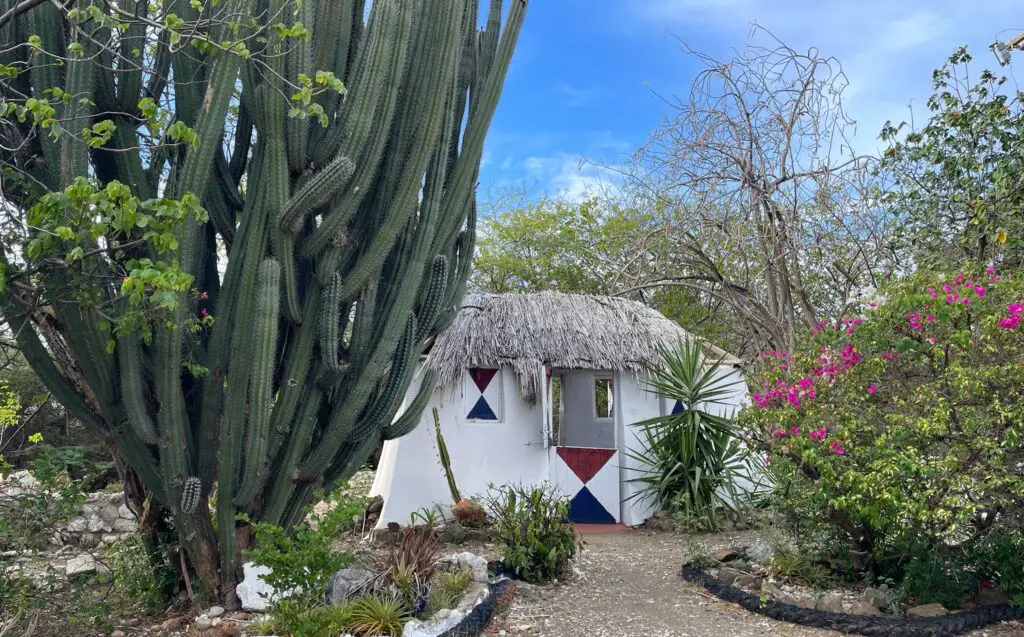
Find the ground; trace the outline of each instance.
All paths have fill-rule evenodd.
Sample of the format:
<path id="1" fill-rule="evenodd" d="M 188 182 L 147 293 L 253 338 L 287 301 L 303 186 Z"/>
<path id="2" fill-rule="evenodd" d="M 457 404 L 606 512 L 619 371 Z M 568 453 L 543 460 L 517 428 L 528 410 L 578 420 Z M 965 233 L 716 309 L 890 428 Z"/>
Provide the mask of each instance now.
<path id="1" fill-rule="evenodd" d="M 658 532 L 631 531 L 620 533 L 585 535 L 586 547 L 576 564 L 576 571 L 570 583 L 548 587 L 520 586 L 508 617 L 502 627 L 506 635 L 568 637 L 758 637 L 765 635 L 795 637 L 837 636 L 837 632 L 802 627 L 770 620 L 709 596 L 700 589 L 681 580 L 678 570 L 686 557 L 686 547 L 677 535 Z M 752 541 L 752 535 L 745 533 L 706 535 L 700 540 L 711 548 L 746 545 Z M 971 633 L 971 637 L 1024 637 L 1024 624 L 1015 623 L 991 627 Z"/>

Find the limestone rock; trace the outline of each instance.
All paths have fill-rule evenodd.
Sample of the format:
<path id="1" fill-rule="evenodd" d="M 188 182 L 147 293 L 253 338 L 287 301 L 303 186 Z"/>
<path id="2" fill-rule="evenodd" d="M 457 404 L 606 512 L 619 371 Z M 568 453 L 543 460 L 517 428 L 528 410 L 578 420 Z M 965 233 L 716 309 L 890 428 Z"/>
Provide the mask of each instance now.
<path id="1" fill-rule="evenodd" d="M 441 559 L 444 563 L 456 564 L 468 568 L 474 581 L 479 582 L 487 582 L 489 579 L 487 568 L 487 561 L 482 557 L 476 555 L 470 552 L 462 552 Z"/>
<path id="2" fill-rule="evenodd" d="M 940 604 L 934 603 L 912 607 L 907 612 L 907 617 L 929 618 L 936 617 L 948 614 L 948 610 Z"/>
<path id="3" fill-rule="evenodd" d="M 75 516 L 69 520 L 66 528 L 69 532 L 76 533 L 86 532 L 89 520 L 81 516 Z"/>
<path id="4" fill-rule="evenodd" d="M 862 592 L 861 601 L 865 604 L 870 605 L 877 609 L 886 609 L 890 604 L 891 593 L 883 589 L 869 587 Z"/>
<path id="5" fill-rule="evenodd" d="M 101 564 L 91 555 L 86 554 L 71 558 L 65 563 L 65 575 L 69 578 L 85 574 L 108 570 L 105 566 Z"/>
<path id="6" fill-rule="evenodd" d="M 458 624 L 465 617 L 464 613 L 457 611 L 450 611 L 447 613 L 439 612 L 435 617 L 430 620 L 425 622 L 417 620 L 413 620 L 405 624 L 402 637 L 435 637 L 449 630 Z"/>
<path id="7" fill-rule="evenodd" d="M 201 615 L 197 617 L 193 625 L 197 630 L 203 631 L 209 629 L 212 625 L 212 620 L 205 615 Z"/>
<path id="8" fill-rule="evenodd" d="M 737 579 L 748 574 L 745 573 L 735 568 L 729 567 L 722 567 L 718 573 L 718 579 L 728 585 L 733 585 Z"/>
<path id="9" fill-rule="evenodd" d="M 842 595 L 837 593 L 830 593 L 821 598 L 816 605 L 816 609 L 832 612 L 841 613 L 845 612 Z"/>
<path id="10" fill-rule="evenodd" d="M 126 519 L 120 516 L 113 524 L 113 530 L 118 533 L 131 533 L 137 531 L 137 525 L 134 519 Z"/>
<path id="11" fill-rule="evenodd" d="M 126 505 L 122 503 L 118 508 L 118 517 L 122 519 L 135 521 L 135 517 L 130 510 Z"/>
<path id="12" fill-rule="evenodd" d="M 746 549 L 745 554 L 752 560 L 760 564 L 767 564 L 776 552 L 775 548 L 768 542 L 763 539 L 759 539 Z"/>
<path id="13" fill-rule="evenodd" d="M 738 558 L 739 554 L 735 549 L 729 548 L 722 548 L 713 552 L 712 557 L 719 562 L 729 562 Z"/>
<path id="14" fill-rule="evenodd" d="M 368 570 L 353 568 L 340 569 L 333 575 L 328 585 L 327 599 L 330 604 L 338 605 L 369 587 L 374 578 L 374 573 Z"/>
<path id="15" fill-rule="evenodd" d="M 264 611 L 273 600 L 290 595 L 294 591 L 275 591 L 262 577 L 272 571 L 269 567 L 256 565 L 251 562 L 246 562 L 243 566 L 243 579 L 236 587 L 236 594 L 243 610 L 250 611 Z"/>
<path id="16" fill-rule="evenodd" d="M 109 526 L 112 526 L 119 517 L 118 508 L 112 505 L 108 505 L 99 510 L 99 516 L 101 520 Z"/>
<path id="17" fill-rule="evenodd" d="M 220 606 L 213 606 L 205 613 L 208 617 L 213 618 L 218 618 L 222 616 L 225 612 L 224 608 Z"/>
<path id="18" fill-rule="evenodd" d="M 875 605 L 868 601 L 861 599 L 854 607 L 852 611 L 853 614 L 862 615 L 880 615 L 881 613 L 879 609 Z"/>

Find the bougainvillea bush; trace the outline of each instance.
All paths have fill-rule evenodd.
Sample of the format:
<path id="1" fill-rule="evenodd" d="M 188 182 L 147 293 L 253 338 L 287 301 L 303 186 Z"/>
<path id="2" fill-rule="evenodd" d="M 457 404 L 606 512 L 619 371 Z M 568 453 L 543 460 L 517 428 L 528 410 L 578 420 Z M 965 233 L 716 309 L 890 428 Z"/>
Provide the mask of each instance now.
<path id="1" fill-rule="evenodd" d="M 857 567 L 890 572 L 904 571 L 917 555 L 956 548 L 962 553 L 974 552 L 972 568 L 997 571 L 1001 566 L 976 554 L 980 547 L 1020 543 L 1024 503 L 1024 445 L 1021 435 L 1024 418 L 1024 272 L 1000 273 L 991 268 L 981 272 L 953 274 L 922 273 L 893 286 L 865 304 L 860 312 L 835 324 L 821 323 L 793 354 L 764 352 L 751 382 L 753 405 L 742 415 L 749 434 L 766 453 L 767 469 L 774 484 L 773 502 L 786 513 L 794 528 Z M 1002 577 L 1005 588 L 1024 585 L 1023 572 Z"/>

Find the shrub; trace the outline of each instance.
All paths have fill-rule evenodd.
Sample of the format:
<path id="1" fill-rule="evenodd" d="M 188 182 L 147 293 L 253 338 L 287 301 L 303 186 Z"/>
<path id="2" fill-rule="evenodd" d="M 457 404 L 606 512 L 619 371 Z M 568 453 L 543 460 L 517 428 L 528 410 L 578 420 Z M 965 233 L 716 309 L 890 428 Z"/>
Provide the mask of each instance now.
<path id="1" fill-rule="evenodd" d="M 335 637 L 346 632 L 352 624 L 352 610 L 350 605 L 324 605 L 300 610 L 288 616 L 286 621 L 278 616 L 269 616 L 257 623 L 254 627 L 258 634 L 269 634 L 290 635 L 296 637 Z"/>
<path id="2" fill-rule="evenodd" d="M 753 395 L 755 405 L 743 414 L 744 424 L 769 454 L 769 471 L 774 483 L 773 500 L 798 532 L 832 543 L 827 549 L 846 553 L 853 565 L 899 576 L 906 569 L 914 588 L 939 567 L 922 556 L 959 545 L 967 567 L 975 568 L 980 554 L 970 548 L 982 541 L 1019 542 L 1024 514 L 1024 478 L 1018 468 L 1024 460 L 1021 424 L 1024 420 L 1024 277 L 999 274 L 990 268 L 984 273 L 949 275 L 921 273 L 886 290 L 883 298 L 867 302 L 862 314 L 833 325 L 821 324 L 794 355 L 765 352 L 758 369 L 761 390 Z"/>
<path id="3" fill-rule="evenodd" d="M 649 389 L 673 405 L 678 403 L 683 407 L 680 411 L 637 423 L 643 448 L 629 451 L 627 455 L 638 463 L 642 476 L 630 480 L 642 486 L 632 497 L 652 501 L 661 510 L 677 514 L 679 526 L 686 530 L 718 530 L 723 513 L 730 512 L 744 499 L 735 487 L 738 477 L 746 473 L 747 454 L 736 438 L 732 414 L 722 414 L 741 379 L 721 366 L 721 360 L 708 362 L 695 340 L 680 341 L 678 350 L 667 350 L 662 353 L 663 365 L 654 374 Z"/>
<path id="4" fill-rule="evenodd" d="M 401 635 L 405 624 L 412 619 L 408 608 L 403 601 L 394 596 L 375 595 L 358 598 L 351 606 L 351 617 L 349 628 L 357 637 L 380 637 L 388 635 Z"/>
<path id="5" fill-rule="evenodd" d="M 114 586 L 120 598 L 132 606 L 147 612 L 156 612 L 166 606 L 164 598 L 165 587 L 161 579 L 161 575 L 169 575 L 167 568 L 163 568 L 158 572 L 141 538 L 136 535 L 129 535 L 122 538 L 107 549 L 107 561 L 112 570 Z"/>
<path id="6" fill-rule="evenodd" d="M 501 547 L 503 567 L 517 578 L 530 582 L 545 582 L 562 576 L 571 560 L 582 546 L 577 534 L 567 522 L 569 501 L 561 497 L 549 486 L 528 488 L 521 485 L 506 485 L 498 488 L 491 485 L 486 501 L 488 513 L 492 520 L 495 542 Z"/>
<path id="7" fill-rule="evenodd" d="M 329 505 L 327 511 L 315 518 L 310 507 L 303 522 L 290 531 L 278 526 L 260 522 L 253 523 L 254 547 L 245 551 L 245 556 L 256 564 L 269 567 L 272 571 L 264 576 L 265 581 L 276 590 L 295 590 L 290 597 L 277 600 L 268 609 L 285 633 L 296 635 L 306 634 L 302 630 L 309 630 L 310 613 L 324 602 L 331 578 L 337 571 L 351 563 L 352 557 L 348 552 L 335 552 L 331 546 L 341 533 L 352 526 L 359 513 L 365 509 L 366 499 L 348 497 L 342 494 L 345 488 L 343 484 L 333 493 L 324 498 Z"/>

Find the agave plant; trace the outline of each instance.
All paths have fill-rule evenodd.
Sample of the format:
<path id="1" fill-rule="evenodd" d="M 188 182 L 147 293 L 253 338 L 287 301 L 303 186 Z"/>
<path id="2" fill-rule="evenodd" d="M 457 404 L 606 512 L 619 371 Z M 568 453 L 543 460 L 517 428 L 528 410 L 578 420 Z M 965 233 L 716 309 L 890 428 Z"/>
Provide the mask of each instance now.
<path id="1" fill-rule="evenodd" d="M 626 455 L 635 461 L 642 475 L 629 480 L 641 486 L 630 498 L 652 501 L 658 509 L 679 514 L 703 528 L 716 528 L 724 515 L 733 512 L 746 498 L 736 487 L 738 480 L 750 477 L 748 453 L 737 437 L 732 413 L 726 411 L 740 378 L 723 367 L 721 359 L 708 361 L 699 344 L 692 340 L 681 340 L 677 349 L 665 349 L 662 353 L 663 365 L 653 373 L 647 388 L 671 405 L 670 413 L 636 423 L 642 448 L 629 450 Z"/>

